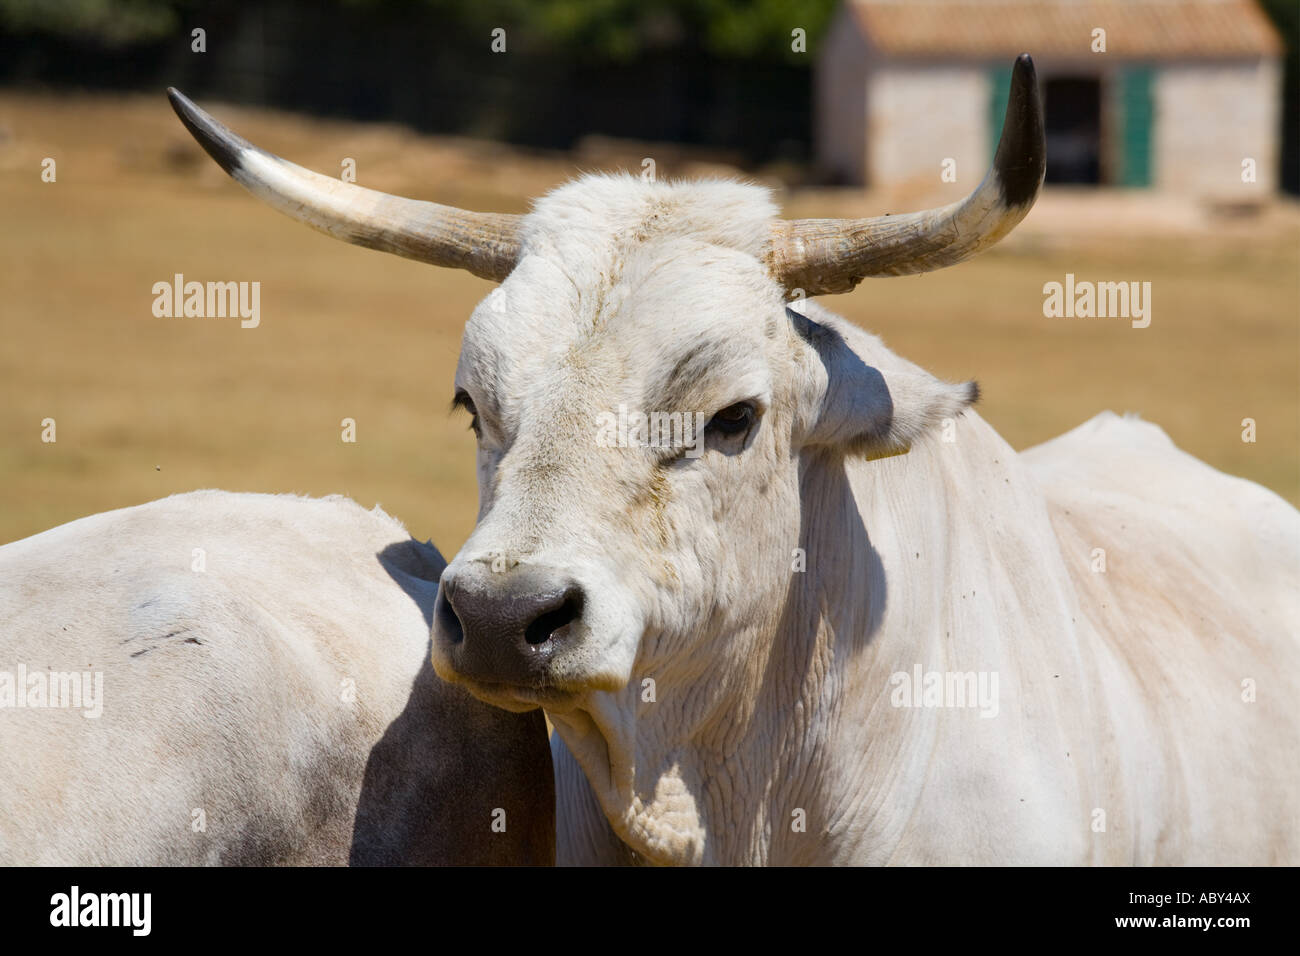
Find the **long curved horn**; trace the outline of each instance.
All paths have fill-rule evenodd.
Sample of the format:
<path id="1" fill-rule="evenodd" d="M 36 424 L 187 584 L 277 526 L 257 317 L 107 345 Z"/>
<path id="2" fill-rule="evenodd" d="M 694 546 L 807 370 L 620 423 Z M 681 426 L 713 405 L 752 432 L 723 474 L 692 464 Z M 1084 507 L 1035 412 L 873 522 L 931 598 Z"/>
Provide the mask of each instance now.
<path id="1" fill-rule="evenodd" d="M 209 155 L 236 181 L 278 210 L 318 230 L 351 243 L 435 265 L 462 268 L 482 278 L 501 281 L 509 274 L 518 260 L 520 216 L 472 212 L 430 202 L 397 197 L 318 174 L 259 149 L 207 114 L 177 90 L 169 87 L 168 97 L 180 120 Z"/>
<path id="2" fill-rule="evenodd" d="M 982 182 L 967 198 L 940 208 L 910 214 L 859 219 L 815 219 L 780 221 L 773 228 L 768 256 L 769 268 L 787 290 L 802 289 L 807 296 L 850 292 L 863 278 L 923 273 L 958 263 L 996 243 L 1026 216 L 1037 196 L 1045 174 L 1045 140 L 1042 109 L 1033 62 L 1029 54 L 1021 54 L 1015 61 L 1003 130 L 992 167 Z"/>

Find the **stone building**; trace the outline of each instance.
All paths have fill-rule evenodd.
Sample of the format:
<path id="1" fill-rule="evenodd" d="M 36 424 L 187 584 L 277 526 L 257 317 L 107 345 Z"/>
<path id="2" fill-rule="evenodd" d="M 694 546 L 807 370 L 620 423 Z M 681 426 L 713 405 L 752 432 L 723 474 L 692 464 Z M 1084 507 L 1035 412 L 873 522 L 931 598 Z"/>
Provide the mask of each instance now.
<path id="1" fill-rule="evenodd" d="M 1201 198 L 1245 202 L 1262 198 L 1277 189 L 1282 42 L 1255 0 L 846 0 L 837 12 L 820 49 L 816 75 L 817 154 L 820 165 L 837 181 L 894 189 L 938 178 L 945 162 L 960 172 L 985 170 L 1001 128 L 1012 61 L 1021 51 L 1033 54 L 1045 100 L 1049 182 L 1152 188 Z"/>

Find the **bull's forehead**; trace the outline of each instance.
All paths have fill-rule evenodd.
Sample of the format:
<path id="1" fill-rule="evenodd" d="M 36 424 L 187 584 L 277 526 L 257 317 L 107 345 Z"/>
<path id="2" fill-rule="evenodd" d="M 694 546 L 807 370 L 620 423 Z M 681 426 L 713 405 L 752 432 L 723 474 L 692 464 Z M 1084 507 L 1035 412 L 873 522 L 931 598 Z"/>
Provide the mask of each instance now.
<path id="1" fill-rule="evenodd" d="M 728 181 L 678 182 L 649 182 L 627 175 L 588 175 L 555 190 L 538 201 L 523 225 L 523 252 L 561 261 L 572 278 L 583 285 L 595 282 L 615 261 L 618 253 L 654 239 L 691 238 L 704 243 L 761 257 L 777 210 L 767 188 Z"/>
<path id="2" fill-rule="evenodd" d="M 769 352 L 782 331 L 781 291 L 759 260 L 775 210 L 765 189 L 731 183 L 657 184 L 626 177 L 589 177 L 547 196 L 528 219 L 523 257 L 512 275 L 477 308 L 467 327 L 457 383 L 479 393 L 476 400 L 502 404 L 498 411 L 508 417 L 518 402 L 553 404 L 562 397 L 595 405 L 624 402 L 651 410 L 703 410 L 735 391 L 730 400 L 764 395 L 770 384 Z"/>

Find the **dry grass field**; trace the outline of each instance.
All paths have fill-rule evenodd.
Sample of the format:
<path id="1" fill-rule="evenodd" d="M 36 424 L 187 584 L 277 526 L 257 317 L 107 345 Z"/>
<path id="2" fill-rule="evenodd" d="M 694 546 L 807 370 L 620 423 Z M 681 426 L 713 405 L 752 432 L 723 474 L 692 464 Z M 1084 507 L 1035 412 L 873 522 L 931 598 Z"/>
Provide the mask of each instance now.
<path id="1" fill-rule="evenodd" d="M 7 542 L 85 515 L 197 488 L 349 495 L 368 507 L 377 503 L 452 555 L 475 523 L 473 440 L 464 417 L 447 412 L 463 320 L 491 285 L 461 272 L 442 271 L 331 241 L 265 208 L 226 178 L 185 135 L 163 97 L 66 98 L 0 93 L 0 537 Z M 1018 449 L 1046 440 L 1104 409 L 1136 412 L 1164 427 L 1178 445 L 1223 470 L 1263 483 L 1295 503 L 1300 499 L 1300 226 L 1294 207 L 1216 230 L 1151 236 L 1126 219 L 1072 240 L 1062 211 L 1053 224 L 1050 194 L 1012 243 L 966 265 L 922 277 L 873 281 L 827 304 L 882 335 L 893 348 L 944 377 L 980 379 L 983 415 Z M 480 209 L 525 211 L 527 198 L 599 164 L 587 156 L 530 155 L 490 144 L 421 138 L 400 129 L 325 122 L 218 106 L 213 111 L 257 143 L 328 174 L 353 157 L 361 184 Z M 1127 321 L 1047 319 L 1042 315 L 1042 285 L 1071 272 L 1081 279 L 1151 281 L 1152 326 L 1133 330 Z M 152 285 L 177 273 L 189 279 L 261 282 L 261 325 L 242 330 L 237 319 L 154 318 Z M 846 198 L 812 193 L 788 198 L 793 214 L 842 215 Z M 704 171 L 684 161 L 660 164 L 660 175 Z M 42 158 L 57 160 L 57 182 L 40 181 Z M 1241 442 L 1241 420 L 1257 421 L 1258 442 Z M 356 419 L 357 443 L 341 442 L 343 418 Z M 44 418 L 57 421 L 57 443 L 40 441 Z"/>

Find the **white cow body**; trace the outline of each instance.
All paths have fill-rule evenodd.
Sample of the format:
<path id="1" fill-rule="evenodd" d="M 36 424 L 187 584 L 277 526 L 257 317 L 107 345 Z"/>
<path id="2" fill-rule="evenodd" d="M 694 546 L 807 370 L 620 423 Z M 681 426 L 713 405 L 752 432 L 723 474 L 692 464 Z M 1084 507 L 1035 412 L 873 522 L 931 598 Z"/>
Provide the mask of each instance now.
<path id="1" fill-rule="evenodd" d="M 1300 513 L 1270 491 L 1214 470 L 1178 450 L 1156 426 L 1107 413 L 1044 445 L 1018 455 L 974 412 L 957 421 L 954 443 L 932 437 L 897 458 L 817 463 L 802 476 L 808 572 L 791 574 L 786 616 L 772 633 L 758 693 L 658 753 L 642 745 L 637 762 L 661 768 L 640 823 L 656 840 L 617 839 L 562 734 L 554 736 L 560 863 L 697 862 L 808 864 L 1255 864 L 1300 862 L 1300 722 L 1294 702 L 1300 698 Z M 895 708 L 891 676 L 919 665 L 926 672 L 996 672 L 998 713 L 985 719 L 976 708 Z M 897 361 L 872 336 L 836 322 L 859 355 L 884 369 Z M 641 710 L 657 715 L 700 689 L 692 688 Z M 639 719 L 637 743 L 662 736 Z M 1245 679 L 1257 687 L 1252 703 L 1242 699 Z M 1097 572 L 1095 548 L 1105 549 L 1106 570 Z M 836 321 L 815 307 L 810 311 L 825 325 Z M 799 809 L 807 828 L 793 829 Z"/>
<path id="2" fill-rule="evenodd" d="M 0 548 L 0 670 L 101 673 L 100 714 L 84 708 L 0 706 L 0 864 L 224 864 L 550 862 L 552 837 L 549 761 L 541 715 L 512 715 L 486 706 L 438 680 L 428 667 L 429 616 L 444 562 L 433 547 L 413 541 L 397 521 L 338 496 L 321 500 L 207 491 L 88 517 Z M 492 829 L 495 808 L 506 810 L 506 832 Z"/>

